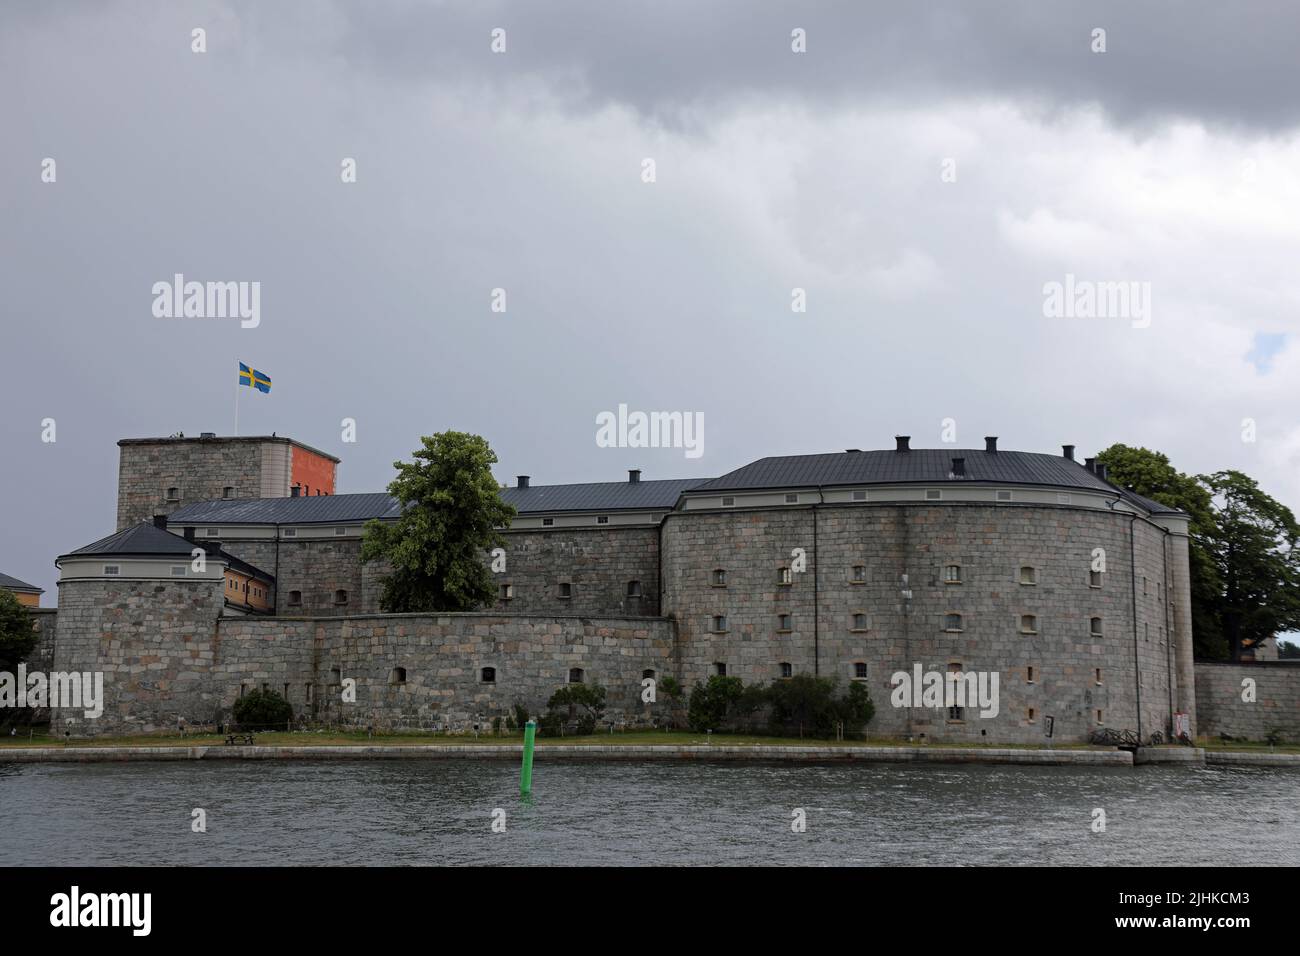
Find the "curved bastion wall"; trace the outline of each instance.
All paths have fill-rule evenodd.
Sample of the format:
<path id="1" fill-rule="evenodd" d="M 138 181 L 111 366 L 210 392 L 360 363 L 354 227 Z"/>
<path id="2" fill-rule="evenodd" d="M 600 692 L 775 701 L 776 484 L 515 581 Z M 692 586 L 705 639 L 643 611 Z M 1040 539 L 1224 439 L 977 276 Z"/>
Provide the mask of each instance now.
<path id="1" fill-rule="evenodd" d="M 957 741 L 1043 743 L 1047 716 L 1054 718 L 1054 739 L 1078 742 L 1100 727 L 1169 734 L 1175 709 L 1194 710 L 1190 678 L 1179 678 L 1190 667 L 1190 635 L 1174 623 L 1188 618 L 1186 539 L 1132 513 L 1060 506 L 898 503 L 674 512 L 662 525 L 663 611 L 677 621 L 681 676 L 688 685 L 721 671 L 749 682 L 769 682 L 789 671 L 866 682 L 877 708 L 872 733 Z M 913 672 L 918 663 L 926 671 L 997 674 L 999 693 L 997 716 L 980 717 L 978 708 L 898 708 L 891 705 L 892 675 Z M 1089 574 L 1097 548 L 1104 549 L 1106 569 L 1098 581 Z M 798 548 L 807 564 L 798 572 Z M 912 596 L 903 598 L 903 574 Z"/>

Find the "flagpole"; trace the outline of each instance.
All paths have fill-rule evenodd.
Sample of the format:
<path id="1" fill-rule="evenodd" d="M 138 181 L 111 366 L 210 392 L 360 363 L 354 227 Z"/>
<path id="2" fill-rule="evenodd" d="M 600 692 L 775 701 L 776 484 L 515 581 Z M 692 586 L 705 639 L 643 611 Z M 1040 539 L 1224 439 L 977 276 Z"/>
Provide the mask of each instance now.
<path id="1" fill-rule="evenodd" d="M 238 438 L 238 414 L 240 387 L 239 375 L 237 372 L 236 381 L 236 394 L 235 413 L 234 436 Z"/>

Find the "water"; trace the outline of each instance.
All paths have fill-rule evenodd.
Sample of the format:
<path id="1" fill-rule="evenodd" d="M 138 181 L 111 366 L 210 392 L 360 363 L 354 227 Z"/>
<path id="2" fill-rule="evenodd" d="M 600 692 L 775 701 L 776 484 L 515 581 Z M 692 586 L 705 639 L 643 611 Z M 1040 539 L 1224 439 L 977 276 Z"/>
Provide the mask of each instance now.
<path id="1" fill-rule="evenodd" d="M 13 865 L 210 864 L 233 865 L 705 864 L 850 865 L 913 864 L 1300 865 L 1300 773 L 1286 769 L 1082 768 L 1047 767 L 634 763 L 567 763 L 538 760 L 531 806 L 518 799 L 518 768 L 510 762 L 455 760 L 60 764 L 0 765 L 0 863 Z M 207 833 L 191 833 L 191 809 L 207 810 Z M 1106 833 L 1092 833 L 1093 808 L 1106 811 Z M 806 811 L 806 833 L 791 832 L 794 808 Z M 506 832 L 492 833 L 492 812 L 506 810 Z"/>

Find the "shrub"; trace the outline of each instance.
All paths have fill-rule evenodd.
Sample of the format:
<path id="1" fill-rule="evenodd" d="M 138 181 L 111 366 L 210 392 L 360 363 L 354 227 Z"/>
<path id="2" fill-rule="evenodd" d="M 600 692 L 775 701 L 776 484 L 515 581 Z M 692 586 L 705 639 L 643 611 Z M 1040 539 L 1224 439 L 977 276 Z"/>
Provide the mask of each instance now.
<path id="1" fill-rule="evenodd" d="M 591 735 L 605 712 L 607 691 L 600 684 L 571 683 L 562 687 L 549 698 L 547 718 L 553 716 L 560 721 L 576 719 L 576 733 L 580 735 Z M 578 708 L 582 708 L 582 712 L 578 713 Z"/>
<path id="2" fill-rule="evenodd" d="M 529 714 L 526 708 L 516 701 L 512 706 L 513 708 L 513 716 L 514 722 L 518 729 L 523 730 L 529 719 Z"/>
<path id="3" fill-rule="evenodd" d="M 741 701 L 747 695 L 742 679 L 735 677 L 724 677 L 715 675 L 708 678 L 707 682 L 697 683 L 690 694 L 687 719 L 689 728 L 695 732 L 724 729 L 727 725 L 729 714 L 742 709 Z"/>
<path id="4" fill-rule="evenodd" d="M 769 725 L 773 732 L 785 734 L 801 733 L 809 736 L 828 737 L 834 736 L 837 724 L 843 724 L 846 731 L 851 732 L 859 729 L 874 717 L 874 705 L 864 684 L 852 682 L 844 696 L 837 696 L 835 680 L 805 674 L 801 674 L 776 682 L 768 691 L 768 702 L 770 706 Z"/>
<path id="5" fill-rule="evenodd" d="M 12 593 L 6 590 L 0 590 L 0 671 L 15 672 L 18 664 L 27 659 L 38 643 L 38 638 L 31 615 L 18 601 Z"/>
<path id="6" fill-rule="evenodd" d="M 259 690 L 255 689 L 237 700 L 232 709 L 234 719 L 241 730 L 285 729 L 293 717 L 292 706 L 277 692 L 270 690 Z"/>

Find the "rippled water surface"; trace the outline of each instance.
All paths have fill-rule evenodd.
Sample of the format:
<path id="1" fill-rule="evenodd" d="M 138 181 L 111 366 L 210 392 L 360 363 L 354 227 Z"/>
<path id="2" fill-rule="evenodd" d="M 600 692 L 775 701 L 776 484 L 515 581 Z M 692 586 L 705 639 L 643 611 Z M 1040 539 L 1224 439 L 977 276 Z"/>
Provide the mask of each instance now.
<path id="1" fill-rule="evenodd" d="M 1285 769 L 1079 768 L 1041 767 L 538 762 L 533 803 L 519 801 L 517 767 L 504 761 L 406 760 L 399 761 L 43 764 L 0 764 L 0 861 L 7 864 L 267 864 L 455 864 L 1080 864 L 1101 865 L 1300 864 L 1300 772 Z M 190 832 L 193 808 L 207 810 L 207 833 Z M 492 833 L 492 814 L 497 807 L 506 811 L 506 832 Z M 1106 811 L 1106 833 L 1091 832 L 1094 807 Z M 806 833 L 791 832 L 792 810 L 806 811 Z"/>

